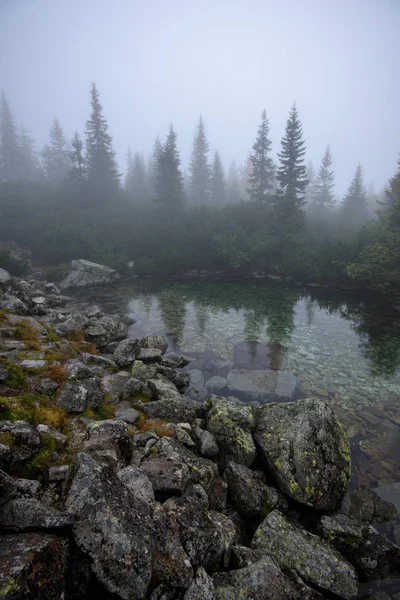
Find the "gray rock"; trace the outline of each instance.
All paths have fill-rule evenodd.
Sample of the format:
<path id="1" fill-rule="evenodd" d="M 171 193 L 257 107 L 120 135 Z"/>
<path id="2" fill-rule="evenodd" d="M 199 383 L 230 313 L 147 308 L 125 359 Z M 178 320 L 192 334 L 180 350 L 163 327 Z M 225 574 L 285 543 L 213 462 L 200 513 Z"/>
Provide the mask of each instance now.
<path id="1" fill-rule="evenodd" d="M 231 557 L 230 568 L 235 570 L 240 569 L 247 567 L 252 564 L 256 563 L 264 555 L 264 551 L 256 551 L 246 546 L 234 545 L 231 550 Z"/>
<path id="2" fill-rule="evenodd" d="M 42 446 L 41 437 L 36 428 L 24 421 L 2 421 L 0 424 L 0 439 L 2 440 L 0 444 L 4 450 L 0 454 L 0 468 L 13 468 L 31 460 L 40 450 Z"/>
<path id="3" fill-rule="evenodd" d="M 77 379 L 88 378 L 92 377 L 92 373 L 90 369 L 86 364 L 81 361 L 77 359 L 71 359 L 66 362 L 65 366 L 68 373 L 68 377 L 72 379 Z"/>
<path id="4" fill-rule="evenodd" d="M 109 468 L 99 463 L 88 454 L 78 454 L 72 464 L 66 486 L 66 511 L 76 519 L 73 531 L 75 542 L 92 560 L 92 569 L 98 579 L 110 592 L 118 595 L 124 600 L 142 600 L 145 596 L 152 576 L 153 530 L 149 508 L 147 504 L 137 499 Z"/>
<path id="5" fill-rule="evenodd" d="M 255 425 L 251 407 L 241 403 L 235 399 L 212 397 L 210 401 L 211 408 L 207 414 L 206 420 L 207 424 L 207 430 L 213 434 L 218 444 L 224 465 L 231 460 L 235 462 L 249 466 L 253 463 L 256 456 L 256 450 L 251 433 Z"/>
<path id="6" fill-rule="evenodd" d="M 20 366 L 24 369 L 30 369 L 35 370 L 40 369 L 47 365 L 48 364 L 46 360 L 41 360 L 27 359 L 21 361 Z"/>
<path id="7" fill-rule="evenodd" d="M 213 575 L 213 581 L 215 588 L 214 600 L 233 600 L 238 598 L 245 600 L 299 600 L 300 598 L 298 591 L 294 586 L 291 580 L 285 575 L 282 572 L 270 556 L 265 555 L 256 562 L 251 564 L 246 567 L 226 573 L 217 573 Z"/>
<path id="8" fill-rule="evenodd" d="M 374 490 L 378 496 L 382 498 L 382 499 L 395 505 L 396 509 L 400 512 L 400 482 L 396 483 L 383 486 L 379 487 Z"/>
<path id="9" fill-rule="evenodd" d="M 62 465 L 60 466 L 54 466 L 49 468 L 49 482 L 60 482 L 65 480 L 67 475 L 68 469 L 68 465 Z"/>
<path id="10" fill-rule="evenodd" d="M 107 370 L 113 370 L 117 369 L 116 363 L 110 359 L 100 355 L 97 355 L 86 352 L 82 352 L 80 355 L 81 361 L 90 366 L 100 366 Z"/>
<path id="11" fill-rule="evenodd" d="M 7 380 L 7 379 L 9 375 L 8 370 L 4 364 L 0 363 L 0 381 L 1 383 Z"/>
<path id="12" fill-rule="evenodd" d="M 79 313 L 73 313 L 64 321 L 54 326 L 54 330 L 58 335 L 62 336 L 66 336 L 70 335 L 74 332 L 83 329 L 88 323 L 88 318 L 83 315 Z"/>
<path id="13" fill-rule="evenodd" d="M 320 510 L 330 511 L 339 507 L 345 493 L 350 473 L 350 452 L 348 440 L 328 403 L 322 400 L 310 398 L 291 403 L 271 404 L 259 408 L 257 412 L 257 424 L 254 437 L 263 460 L 276 479 L 281 490 L 294 500 Z"/>
<path id="14" fill-rule="evenodd" d="M 234 369 L 227 374 L 227 389 L 229 393 L 240 398 L 245 398 L 246 401 L 253 400 L 263 403 L 267 403 L 277 401 L 286 401 L 295 399 L 298 385 L 296 377 L 288 372 L 270 369 L 258 370 Z"/>
<path id="15" fill-rule="evenodd" d="M 216 527 L 208 515 L 208 512 L 204 503 L 204 491 L 189 489 L 183 498 L 171 498 L 164 503 L 164 508 L 172 520 L 178 524 L 180 537 L 183 546 L 194 568 L 202 566 L 205 568 L 210 568 L 212 564 L 219 562 L 223 555 L 225 548 L 225 543 L 224 536 L 220 528 Z"/>
<path id="16" fill-rule="evenodd" d="M 140 415 L 139 412 L 132 408 L 118 408 L 115 412 L 115 419 L 125 421 L 126 423 L 133 424 L 138 420 Z"/>
<path id="17" fill-rule="evenodd" d="M 357 578 L 354 568 L 333 548 L 320 538 L 289 522 L 277 509 L 269 514 L 256 531 L 252 543 L 253 549 L 268 551 L 283 569 L 294 569 L 306 581 L 346 599 L 352 598 L 357 592 Z"/>
<path id="18" fill-rule="evenodd" d="M 50 396 L 54 394 L 54 392 L 58 389 L 59 385 L 57 382 L 51 379 L 43 379 L 37 384 L 35 388 L 38 393 Z"/>
<path id="19" fill-rule="evenodd" d="M 169 355 L 163 357 L 162 364 L 166 367 L 172 368 L 173 369 L 182 368 L 189 364 L 191 361 L 191 359 L 184 356 L 173 354 L 167 354 Z"/>
<path id="20" fill-rule="evenodd" d="M 183 600 L 214 600 L 214 586 L 213 582 L 211 578 L 207 573 L 204 568 L 200 567 L 196 570 L 194 578 L 190 586 L 187 590 L 184 595 Z"/>
<path id="21" fill-rule="evenodd" d="M 1 268 L 0 268 L 0 284 L 2 284 L 6 283 L 11 280 L 11 276 L 5 269 Z"/>
<path id="22" fill-rule="evenodd" d="M 174 495 L 181 494 L 188 484 L 189 478 L 189 468 L 182 462 L 171 460 L 161 459 L 159 460 L 147 460 L 142 463 L 141 468 L 142 472 L 146 475 L 151 482 L 154 490 L 158 498 L 164 499 Z"/>
<path id="23" fill-rule="evenodd" d="M 41 483 L 36 480 L 32 480 L 21 478 L 13 480 L 18 496 L 23 497 L 34 498 L 38 496 L 41 489 Z"/>
<path id="24" fill-rule="evenodd" d="M 4 600 L 15 600 L 20 598 L 58 600 L 64 596 L 64 590 L 67 573 L 69 549 L 69 540 L 52 534 L 35 532 L 35 533 L 16 534 L 4 535 L 0 537 L 0 563 L 2 567 L 0 571 L 0 597 Z"/>
<path id="25" fill-rule="evenodd" d="M 73 524 L 73 520 L 70 516 L 55 509 L 44 505 L 39 500 L 32 498 L 19 498 L 11 500 L 0 508 L 0 524 L 5 530 L 22 531 L 26 531 L 32 529 L 56 529 L 68 527 Z"/>
<path id="26" fill-rule="evenodd" d="M 117 475 L 120 480 L 136 498 L 149 504 L 155 502 L 154 488 L 150 480 L 142 470 L 133 466 L 129 466 L 118 471 Z"/>
<path id="27" fill-rule="evenodd" d="M 117 346 L 114 352 L 113 357 L 116 364 L 123 367 L 131 365 L 134 362 L 138 355 L 140 350 L 140 341 L 136 339 L 127 339 L 121 341 Z"/>
<path id="28" fill-rule="evenodd" d="M 160 365 L 157 369 L 158 373 L 164 376 L 176 386 L 180 393 L 184 393 L 188 389 L 190 381 L 189 374 L 184 372 L 177 371 L 173 369 Z"/>
<path id="29" fill-rule="evenodd" d="M 112 420 L 105 420 L 103 421 L 89 423 L 86 429 L 86 438 L 84 444 L 85 452 L 89 452 L 95 454 L 96 458 L 100 459 L 113 465 L 120 464 L 124 464 L 130 461 L 132 455 L 133 443 L 126 423 L 122 421 Z"/>
<path id="30" fill-rule="evenodd" d="M 97 285 L 104 285 L 114 282 L 120 278 L 120 275 L 114 270 L 106 266 L 82 259 L 72 260 L 69 266 L 69 271 L 66 277 L 60 282 L 59 287 L 62 289 L 87 287 Z"/>
<path id="31" fill-rule="evenodd" d="M 246 466 L 237 464 L 233 462 L 229 462 L 224 472 L 224 478 L 228 484 L 228 495 L 233 505 L 240 514 L 246 517 L 256 517 L 265 516 L 275 508 L 280 508 L 285 505 L 285 501 L 280 493 L 272 487 L 266 485 L 263 474 L 253 471 Z"/>
<path id="32" fill-rule="evenodd" d="M 67 382 L 62 392 L 58 403 L 60 407 L 69 412 L 75 412 L 80 413 L 90 408 L 96 408 L 104 401 L 104 397 L 98 387 L 96 379 L 92 378 L 93 379 L 84 379 L 73 383 Z"/>
<path id="33" fill-rule="evenodd" d="M 21 300 L 15 296 L 10 294 L 6 293 L 3 298 L 0 302 L 0 309 L 7 310 L 8 312 L 20 315 L 26 315 L 29 311 L 27 305 Z"/>
<path id="34" fill-rule="evenodd" d="M 152 513 L 155 537 L 154 542 L 156 550 L 153 563 L 153 579 L 160 582 L 169 587 L 185 589 L 189 587 L 193 578 L 193 569 L 188 556 L 184 549 L 179 536 L 179 532 L 175 521 L 171 519 L 171 516 L 163 506 L 157 503 L 154 507 Z"/>
<path id="35" fill-rule="evenodd" d="M 148 380 L 152 379 L 156 376 L 157 370 L 158 365 L 150 364 L 145 364 L 141 361 L 135 360 L 133 364 L 131 373 L 133 378 L 138 379 L 144 383 Z"/>
<path id="36" fill-rule="evenodd" d="M 168 399 L 164 399 L 147 403 L 141 409 L 148 418 L 167 419 L 177 423 L 185 421 L 191 423 L 197 417 L 197 408 L 195 404 L 192 404 L 181 398 L 172 398 Z"/>
<path id="37" fill-rule="evenodd" d="M 55 440 L 60 447 L 65 447 L 66 444 L 69 438 L 57 430 L 47 425 L 43 424 L 39 424 L 37 427 L 37 431 L 41 434 L 44 434 L 50 437 Z"/>
<path id="38" fill-rule="evenodd" d="M 203 374 L 199 369 L 193 369 L 189 371 L 190 380 L 190 384 L 187 390 L 186 395 L 191 398 L 200 402 L 206 399 L 209 394 L 205 385 L 205 382 Z"/>
<path id="39" fill-rule="evenodd" d="M 208 514 L 209 517 L 214 524 L 216 528 L 220 530 L 223 535 L 225 544 L 223 557 L 222 558 L 222 564 L 225 569 L 229 568 L 232 547 L 236 536 L 236 528 L 232 520 L 227 516 L 222 513 L 216 511 L 210 510 Z"/>
<path id="40" fill-rule="evenodd" d="M 217 443 L 213 434 L 206 430 L 200 427 L 198 423 L 195 422 L 193 427 L 192 436 L 196 444 L 198 450 L 201 455 L 207 458 L 211 458 L 216 456 L 219 452 L 219 448 Z"/>
<path id="41" fill-rule="evenodd" d="M 140 348 L 138 356 L 137 355 L 138 360 L 140 360 L 145 363 L 161 363 L 162 357 L 162 353 L 160 352 L 162 351 L 157 348 Z"/>
<path id="42" fill-rule="evenodd" d="M 168 347 L 168 343 L 166 338 L 162 335 L 148 335 L 141 340 L 140 345 L 143 348 L 154 348 L 159 349 L 162 354 L 166 354 L 165 353 Z"/>
<path id="43" fill-rule="evenodd" d="M 113 353 L 118 345 L 117 342 L 125 339 L 128 333 L 128 324 L 124 322 L 121 318 L 113 316 L 106 316 L 99 318 L 91 319 L 87 326 L 85 326 L 85 334 L 87 339 L 105 352 Z M 116 346 L 111 349 L 112 345 Z"/>
<path id="44" fill-rule="evenodd" d="M 350 505 L 348 513 L 350 517 L 363 521 L 380 523 L 388 521 L 394 520 L 398 517 L 396 506 L 390 502 L 381 498 L 376 492 L 363 486 L 353 490 L 350 494 Z"/>
<path id="45" fill-rule="evenodd" d="M 175 385 L 170 382 L 168 379 L 149 379 L 147 382 L 147 386 L 150 390 L 153 400 L 159 400 L 175 398 L 181 399 L 181 395 Z"/>
<path id="46" fill-rule="evenodd" d="M 360 544 L 353 544 L 346 548 L 342 547 L 342 551 L 350 562 L 356 569 L 361 581 L 369 581 L 379 579 L 383 579 L 400 575 L 400 548 L 382 535 L 372 527 L 367 525 L 363 530 L 363 538 Z"/>
<path id="47" fill-rule="evenodd" d="M 206 385 L 207 389 L 210 393 L 211 394 L 219 394 L 226 387 L 227 383 L 227 379 L 219 376 L 214 376 L 207 380 Z"/>
<path id="48" fill-rule="evenodd" d="M 104 393 L 107 397 L 111 395 L 119 398 L 120 399 L 124 396 L 123 391 L 125 385 L 129 379 L 129 373 L 124 371 L 112 374 L 108 374 L 101 378 L 101 388 Z"/>
<path id="49" fill-rule="evenodd" d="M 140 394 L 144 394 L 147 398 L 151 398 L 151 392 L 147 386 L 140 380 L 132 377 L 130 377 L 125 383 L 123 387 L 122 395 L 124 399 L 130 398 Z"/>

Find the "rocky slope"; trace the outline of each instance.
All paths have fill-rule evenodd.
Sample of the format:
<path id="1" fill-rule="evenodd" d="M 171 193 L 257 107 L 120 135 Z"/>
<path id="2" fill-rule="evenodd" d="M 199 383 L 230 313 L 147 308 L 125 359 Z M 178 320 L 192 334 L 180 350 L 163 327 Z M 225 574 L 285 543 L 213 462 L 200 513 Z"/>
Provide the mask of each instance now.
<path id="1" fill-rule="evenodd" d="M 254 395 L 250 406 L 232 395 L 224 398 L 212 395 L 200 404 L 183 397 L 190 384 L 186 357 L 168 353 L 168 344 L 163 336 L 148 336 L 142 339 L 127 338 L 130 320 L 122 315 L 106 315 L 96 306 L 77 313 L 54 284 L 10 277 L 0 272 L 0 561 L 0 598 L 108 598 L 166 600 L 290 599 L 351 598 L 357 596 L 358 582 L 400 575 L 400 548 L 370 525 L 396 519 L 396 508 L 365 488 L 346 493 L 350 472 L 350 454 L 348 441 L 328 404 L 314 398 L 258 406 Z"/>

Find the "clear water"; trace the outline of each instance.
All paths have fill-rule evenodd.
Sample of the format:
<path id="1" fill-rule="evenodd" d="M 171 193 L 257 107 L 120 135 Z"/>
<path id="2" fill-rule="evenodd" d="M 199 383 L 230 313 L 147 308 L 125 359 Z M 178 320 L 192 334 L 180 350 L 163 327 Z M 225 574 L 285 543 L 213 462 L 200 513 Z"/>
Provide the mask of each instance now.
<path id="1" fill-rule="evenodd" d="M 302 396 L 316 395 L 328 399 L 344 425 L 352 445 L 354 469 L 354 483 L 372 486 L 400 481 L 400 315 L 386 305 L 358 300 L 352 297 L 336 296 L 326 290 L 313 291 L 287 287 L 278 284 L 267 285 L 198 283 L 189 284 L 170 283 L 150 283 L 117 288 L 113 290 L 93 291 L 91 300 L 110 311 L 128 312 L 138 320 L 132 328 L 131 334 L 167 333 L 177 349 L 185 353 L 214 353 L 223 359 L 232 360 L 235 346 L 244 341 L 258 342 L 268 345 L 275 367 L 290 371 L 298 377 Z"/>

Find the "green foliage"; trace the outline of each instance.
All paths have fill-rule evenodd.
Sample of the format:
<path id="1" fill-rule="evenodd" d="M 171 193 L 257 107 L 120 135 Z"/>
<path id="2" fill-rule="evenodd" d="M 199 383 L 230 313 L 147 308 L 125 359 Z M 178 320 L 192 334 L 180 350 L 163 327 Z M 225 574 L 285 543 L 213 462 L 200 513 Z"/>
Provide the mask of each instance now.
<path id="1" fill-rule="evenodd" d="M 38 394 L 34 395 L 29 395 L 6 397 L 0 397 L 0 421 L 9 420 L 13 421 L 22 420 L 36 426 L 41 423 L 61 430 L 66 425 L 67 419 L 67 413 L 62 409 L 56 406 L 52 405 L 48 397 Z"/>
<path id="2" fill-rule="evenodd" d="M 94 409 L 89 409 L 84 412 L 81 416 L 94 420 L 99 421 L 103 420 L 112 419 L 114 415 L 115 410 L 115 406 L 111 405 L 103 404 Z"/>
<path id="3" fill-rule="evenodd" d="M 24 262 L 13 258 L 9 252 L 5 250 L 0 250 L 0 268 L 4 269 L 14 276 L 21 276 L 25 275 L 28 271 L 28 265 Z"/>
<path id="4" fill-rule="evenodd" d="M 7 363 L 6 366 L 8 373 L 8 377 L 6 381 L 7 386 L 12 389 L 19 389 L 23 390 L 28 388 L 28 383 L 25 375 L 22 369 L 19 365 L 12 363 Z"/>

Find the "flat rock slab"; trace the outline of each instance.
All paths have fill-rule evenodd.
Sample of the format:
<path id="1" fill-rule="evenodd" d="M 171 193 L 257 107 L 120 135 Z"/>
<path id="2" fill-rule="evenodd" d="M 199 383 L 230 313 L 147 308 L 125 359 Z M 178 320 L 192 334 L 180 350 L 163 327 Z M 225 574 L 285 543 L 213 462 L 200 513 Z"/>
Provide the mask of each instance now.
<path id="1" fill-rule="evenodd" d="M 267 403 L 277 401 L 291 401 L 295 400 L 298 385 L 296 377 L 288 372 L 270 369 L 266 369 L 262 371 L 258 370 L 233 369 L 227 376 L 227 389 L 228 393 L 241 399 L 252 400 L 262 403 Z"/>
<path id="2" fill-rule="evenodd" d="M 58 286 L 63 289 L 70 288 L 90 287 L 88 286 L 105 284 L 113 282 L 120 278 L 120 275 L 114 270 L 106 266 L 82 259 L 80 259 L 71 261 L 68 274 Z"/>
<path id="3" fill-rule="evenodd" d="M 46 600 L 58 600 L 63 597 L 67 568 L 69 548 L 69 543 L 67 539 L 49 534 L 38 533 L 3 535 L 0 539 L 0 597 L 4 600 L 14 600 L 18 598 L 46 598 Z"/>

